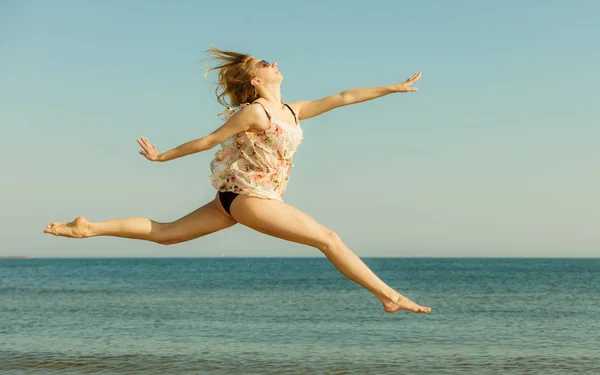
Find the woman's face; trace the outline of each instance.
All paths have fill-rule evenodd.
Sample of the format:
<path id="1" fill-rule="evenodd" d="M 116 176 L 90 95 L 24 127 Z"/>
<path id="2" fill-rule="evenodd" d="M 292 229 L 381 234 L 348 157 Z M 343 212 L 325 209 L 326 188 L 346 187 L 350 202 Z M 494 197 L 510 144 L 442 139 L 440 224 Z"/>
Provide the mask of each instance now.
<path id="1" fill-rule="evenodd" d="M 280 83 L 283 79 L 283 75 L 279 71 L 277 63 L 271 63 L 265 60 L 261 60 L 254 58 L 251 63 L 255 69 L 256 73 L 256 78 L 259 78 L 264 84 L 273 83 Z"/>

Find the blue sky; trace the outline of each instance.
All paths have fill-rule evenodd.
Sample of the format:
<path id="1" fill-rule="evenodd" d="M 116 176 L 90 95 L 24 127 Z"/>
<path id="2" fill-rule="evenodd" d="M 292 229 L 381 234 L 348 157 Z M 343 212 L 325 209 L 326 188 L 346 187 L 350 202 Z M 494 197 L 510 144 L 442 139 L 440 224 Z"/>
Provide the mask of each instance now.
<path id="1" fill-rule="evenodd" d="M 287 102 L 317 98 L 347 89 L 396 83 L 422 70 L 418 93 L 393 95 L 369 102 L 342 108 L 302 123 L 306 136 L 294 160 L 295 166 L 285 200 L 336 231 L 359 256 L 597 257 L 600 249 L 600 135 L 598 111 L 600 76 L 599 22 L 600 3 L 595 1 L 398 1 L 264 1 L 253 2 L 147 1 L 0 1 L 0 118 L 1 136 L 0 255 L 23 254 L 41 256 L 320 256 L 315 249 L 270 238 L 239 226 L 187 243 L 166 247 L 152 243 L 110 238 L 72 240 L 43 235 L 43 228 L 49 221 L 68 221 L 81 214 L 92 221 L 139 215 L 161 221 L 175 220 L 211 200 L 215 192 L 208 180 L 208 165 L 217 149 L 167 163 L 150 163 L 137 153 L 136 136 L 146 136 L 162 151 L 205 135 L 220 125 L 220 108 L 202 74 L 203 51 L 212 45 L 278 62 L 284 75 L 283 96 Z"/>

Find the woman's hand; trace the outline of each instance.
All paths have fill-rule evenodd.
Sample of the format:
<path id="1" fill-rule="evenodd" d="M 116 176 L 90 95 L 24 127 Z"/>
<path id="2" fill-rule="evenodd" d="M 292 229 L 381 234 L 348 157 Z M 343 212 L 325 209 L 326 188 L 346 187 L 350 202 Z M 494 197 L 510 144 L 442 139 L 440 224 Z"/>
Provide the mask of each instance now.
<path id="1" fill-rule="evenodd" d="M 410 86 L 420 79 L 421 75 L 421 72 L 418 72 L 411 77 L 407 79 L 407 80 L 403 82 L 392 86 L 395 92 L 414 92 L 418 91 L 418 89 Z"/>
<path id="2" fill-rule="evenodd" d="M 157 151 L 155 145 L 149 143 L 149 142 L 146 138 L 142 137 L 141 137 L 137 139 L 137 143 L 143 148 L 138 152 L 147 159 L 151 161 L 159 161 L 159 156 L 160 158 L 161 153 Z"/>

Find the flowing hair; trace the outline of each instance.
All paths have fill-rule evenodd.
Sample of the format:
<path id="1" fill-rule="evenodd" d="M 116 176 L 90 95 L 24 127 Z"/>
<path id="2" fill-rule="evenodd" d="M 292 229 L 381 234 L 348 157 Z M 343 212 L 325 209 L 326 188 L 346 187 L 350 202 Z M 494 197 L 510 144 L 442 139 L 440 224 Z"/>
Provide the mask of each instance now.
<path id="1" fill-rule="evenodd" d="M 232 106 L 237 107 L 243 104 L 252 102 L 258 98 L 258 94 L 250 81 L 255 77 L 256 70 L 249 62 L 254 58 L 250 55 L 236 52 L 219 50 L 215 47 L 211 47 L 206 52 L 208 56 L 205 60 L 207 62 L 217 61 L 217 65 L 206 70 L 204 74 L 205 81 L 208 73 L 214 70 L 218 71 L 217 82 L 214 82 L 216 98 L 219 103 L 226 107 Z"/>

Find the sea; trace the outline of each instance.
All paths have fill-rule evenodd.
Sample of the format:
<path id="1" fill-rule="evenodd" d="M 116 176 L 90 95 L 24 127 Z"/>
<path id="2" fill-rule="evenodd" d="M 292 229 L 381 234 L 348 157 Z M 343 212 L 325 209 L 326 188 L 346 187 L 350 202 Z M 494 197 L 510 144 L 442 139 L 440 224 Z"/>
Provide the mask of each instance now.
<path id="1" fill-rule="evenodd" d="M 290 374 L 566 374 L 577 373 L 600 374 L 600 259 L 380 258 L 363 259 L 387 284 L 420 304 L 433 307 L 432 313 L 424 315 L 405 312 L 385 313 L 379 301 L 366 290 L 342 276 L 325 257 L 318 258 L 216 258 L 0 259 L 0 374 L 209 374 L 213 375 Z"/>

